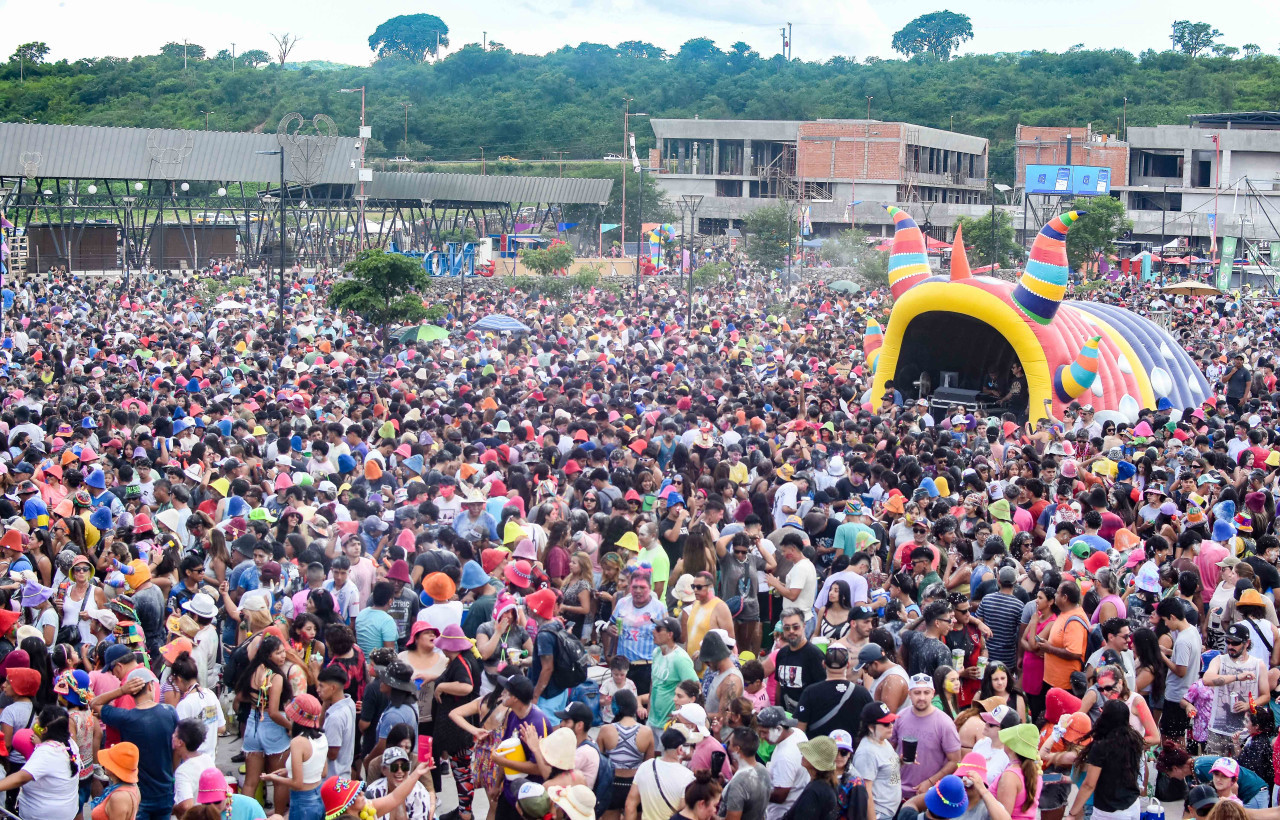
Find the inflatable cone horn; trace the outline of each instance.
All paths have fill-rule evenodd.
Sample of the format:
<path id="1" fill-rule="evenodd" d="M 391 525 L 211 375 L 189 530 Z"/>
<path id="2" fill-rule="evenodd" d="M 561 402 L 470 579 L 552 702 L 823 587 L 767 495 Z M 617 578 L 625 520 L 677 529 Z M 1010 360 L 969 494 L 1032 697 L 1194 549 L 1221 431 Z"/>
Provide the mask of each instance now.
<path id="1" fill-rule="evenodd" d="M 888 265 L 888 276 L 892 296 L 895 300 L 901 297 L 905 292 L 931 274 L 927 258 L 925 241 L 921 231 L 909 214 L 894 206 L 885 206 L 895 223 L 895 233 Z"/>
<path id="2" fill-rule="evenodd" d="M 1084 211 L 1072 211 L 1053 218 L 1040 232 L 1032 245 L 1026 268 L 1012 294 L 1013 303 L 1026 317 L 1042 325 L 1050 325 L 1064 297 L 1069 275 L 1065 243 L 1066 235 L 1071 225 L 1088 212 Z"/>
<path id="3" fill-rule="evenodd" d="M 950 265 L 950 280 L 954 282 L 972 278 L 972 274 L 962 236 L 962 225 L 957 225 L 955 236 L 953 241 Z"/>
<path id="4" fill-rule="evenodd" d="M 867 326 L 863 341 L 863 350 L 867 365 L 874 370 L 884 338 L 881 325 L 872 317 L 868 317 Z"/>
<path id="5" fill-rule="evenodd" d="M 1099 360 L 1099 346 L 1102 336 L 1094 336 L 1086 342 L 1070 366 L 1058 366 L 1054 376 L 1054 392 L 1061 402 L 1069 402 L 1078 398 L 1091 388 L 1098 374 Z"/>

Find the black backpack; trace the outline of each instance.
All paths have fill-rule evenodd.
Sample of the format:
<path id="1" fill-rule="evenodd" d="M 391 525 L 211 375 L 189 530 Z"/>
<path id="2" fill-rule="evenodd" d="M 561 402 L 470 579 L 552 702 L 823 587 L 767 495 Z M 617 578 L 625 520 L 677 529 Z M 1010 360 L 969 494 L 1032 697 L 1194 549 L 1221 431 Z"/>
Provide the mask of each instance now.
<path id="1" fill-rule="evenodd" d="M 596 796 L 597 806 L 608 806 L 612 800 L 612 793 L 615 776 L 615 767 L 612 761 L 592 740 L 588 739 L 582 745 L 588 746 L 596 751 L 599 761 L 596 780 L 593 789 Z"/>
<path id="2" fill-rule="evenodd" d="M 555 637 L 556 645 L 551 683 L 558 688 L 568 690 L 586 681 L 589 662 L 588 655 L 580 640 L 569 632 L 558 622 L 552 622 L 541 627 L 539 631 L 549 632 Z"/>

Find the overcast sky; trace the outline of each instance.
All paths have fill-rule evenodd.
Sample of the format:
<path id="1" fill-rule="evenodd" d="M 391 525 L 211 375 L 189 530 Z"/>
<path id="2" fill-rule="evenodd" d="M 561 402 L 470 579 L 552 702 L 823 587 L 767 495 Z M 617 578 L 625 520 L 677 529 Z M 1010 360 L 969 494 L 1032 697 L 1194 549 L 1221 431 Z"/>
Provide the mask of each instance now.
<path id="1" fill-rule="evenodd" d="M 1236 0 L 1225 5 L 1183 0 L 1080 0 L 1065 3 L 1042 0 L 967 0 L 937 5 L 873 0 L 699 0 L 695 2 L 656 2 L 652 0 L 503 0 L 499 2 L 426 4 L 407 0 L 381 0 L 375 3 L 301 0 L 0 0 L 0 48 L 5 56 L 19 43 L 41 39 L 50 45 L 52 59 L 153 54 L 166 42 L 188 39 L 215 53 L 222 48 L 274 48 L 270 33 L 289 32 L 303 37 L 292 59 L 367 64 L 372 58 L 366 39 L 380 22 L 395 15 L 427 11 L 440 15 L 450 27 L 453 48 L 487 37 L 521 53 L 542 53 L 584 41 L 614 44 L 626 40 L 647 40 L 674 52 L 687 39 L 707 35 L 724 48 L 742 39 L 766 57 L 780 51 L 780 29 L 788 20 L 794 25 L 793 57 L 806 60 L 824 60 L 836 55 L 893 57 L 890 36 L 915 16 L 940 7 L 963 13 L 971 17 L 976 38 L 962 46 L 961 53 L 1067 49 L 1079 42 L 1087 48 L 1168 49 L 1170 24 L 1179 18 L 1208 22 L 1223 31 L 1223 42 L 1237 46 L 1254 41 L 1267 53 L 1276 53 L 1280 16 L 1274 0 Z"/>

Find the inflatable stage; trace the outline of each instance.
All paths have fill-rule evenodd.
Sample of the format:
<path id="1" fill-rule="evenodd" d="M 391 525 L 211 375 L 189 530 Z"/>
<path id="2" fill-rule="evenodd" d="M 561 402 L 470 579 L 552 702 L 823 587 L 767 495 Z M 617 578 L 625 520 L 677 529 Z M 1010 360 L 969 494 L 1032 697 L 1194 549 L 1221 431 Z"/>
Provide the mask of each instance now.
<path id="1" fill-rule="evenodd" d="M 1016 283 L 971 274 L 959 231 L 954 245 L 949 276 L 932 275 L 921 230 L 905 211 L 889 206 L 896 230 L 887 274 L 894 302 L 886 327 L 870 321 L 863 343 L 868 362 L 874 369 L 874 382 L 862 402 L 876 401 L 891 378 L 904 396 L 914 396 L 918 380 L 925 379 L 935 392 L 939 387 L 978 389 L 992 376 L 1006 383 L 1013 362 L 1020 362 L 1027 379 L 1030 418 L 1044 416 L 1044 399 L 1052 399 L 1055 417 L 1072 399 L 1095 406 L 1098 420 L 1136 423 L 1141 408 L 1194 408 L 1213 395 L 1213 389 L 1180 344 L 1156 323 L 1121 307 L 1086 301 L 1063 301 L 1068 281 L 1066 234 L 1085 211 L 1072 211 L 1053 218 L 1036 237 L 1025 270 Z"/>

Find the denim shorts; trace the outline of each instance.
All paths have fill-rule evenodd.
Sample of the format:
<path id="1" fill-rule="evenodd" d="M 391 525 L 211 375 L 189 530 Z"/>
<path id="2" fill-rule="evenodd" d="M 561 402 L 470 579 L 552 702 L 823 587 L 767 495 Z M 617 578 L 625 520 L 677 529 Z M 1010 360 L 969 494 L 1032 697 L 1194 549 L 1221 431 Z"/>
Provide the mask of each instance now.
<path id="1" fill-rule="evenodd" d="M 246 724 L 242 748 L 245 753 L 263 753 L 269 756 L 283 753 L 289 749 L 291 739 L 288 731 L 275 722 L 267 715 L 254 710 L 250 714 Z"/>
<path id="2" fill-rule="evenodd" d="M 321 787 L 317 786 L 311 790 L 290 792 L 289 807 L 289 820 L 315 820 L 324 816 L 324 807 L 320 793 Z"/>

